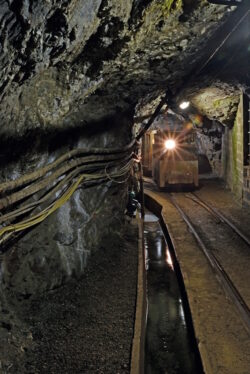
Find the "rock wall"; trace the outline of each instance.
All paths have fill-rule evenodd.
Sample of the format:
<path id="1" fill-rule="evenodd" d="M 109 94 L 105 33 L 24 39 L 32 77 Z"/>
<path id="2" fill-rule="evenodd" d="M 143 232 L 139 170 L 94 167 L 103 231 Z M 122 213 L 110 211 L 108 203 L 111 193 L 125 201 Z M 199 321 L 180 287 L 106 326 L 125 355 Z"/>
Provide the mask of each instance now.
<path id="1" fill-rule="evenodd" d="M 250 166 L 248 165 L 246 166 L 244 166 L 244 181 L 243 198 L 243 204 L 244 204 L 249 207 L 250 207 Z"/>
<path id="2" fill-rule="evenodd" d="M 34 338 L 31 333 L 29 324 L 23 321 L 23 308 L 30 298 L 37 298 L 40 294 L 56 288 L 72 279 L 81 277 L 90 258 L 95 253 L 102 257 L 109 246 L 114 245 L 115 250 L 121 250 L 121 229 L 124 225 L 124 212 L 127 202 L 127 183 L 118 184 L 110 180 L 104 183 L 86 188 L 80 187 L 66 203 L 43 222 L 30 230 L 24 231 L 18 241 L 12 242 L 5 248 L 1 247 L 0 270 L 0 372 L 14 372 L 13 362 L 21 362 L 27 350 L 31 352 L 34 347 Z M 79 148 L 90 149 L 94 147 L 107 148 L 118 148 L 128 144 L 131 140 L 133 129 L 133 112 L 118 114 L 114 117 L 108 117 L 99 122 L 93 123 L 88 127 L 67 131 L 53 131 L 49 132 L 35 131 L 20 139 L 10 139 L 6 142 L 0 142 L 1 155 L 0 160 L 0 183 L 9 180 L 14 180 L 28 172 L 35 170 L 53 161 L 70 150 Z M 33 201 L 38 198 L 38 193 L 32 196 Z"/>
<path id="3" fill-rule="evenodd" d="M 56 287 L 72 277 L 79 277 L 83 272 L 88 259 L 92 252 L 99 249 L 100 253 L 105 241 L 108 237 L 111 244 L 112 237 L 118 235 L 119 231 L 124 219 L 124 212 L 127 200 L 127 184 L 117 184 L 110 180 L 102 184 L 86 188 L 80 186 L 70 199 L 60 208 L 40 224 L 25 232 L 22 238 L 10 246 L 1 259 L 1 291 L 10 290 L 24 297 Z M 129 143 L 132 135 L 132 115 L 124 114 L 115 118 L 109 118 L 104 122 L 95 124 L 95 132 L 87 134 L 82 131 L 73 137 L 66 134 L 65 145 L 55 145 L 56 138 L 52 137 L 46 146 L 48 149 L 39 149 L 39 145 L 30 145 L 26 153 L 21 155 L 18 161 L 14 159 L 10 162 L 5 160 L 5 167 L 0 170 L 1 180 L 15 179 L 19 176 L 44 165 L 52 161 L 70 149 L 81 148 L 89 149 L 95 147 L 119 147 Z"/>
<path id="4" fill-rule="evenodd" d="M 197 83 L 182 92 L 182 97 L 190 101 L 192 106 L 201 114 L 205 116 L 211 120 L 215 120 L 221 123 L 222 125 L 231 127 L 233 126 L 235 117 L 239 103 L 240 91 L 240 87 L 237 87 L 237 85 L 232 83 L 230 84 L 220 81 L 216 78 L 211 78 L 205 77 Z M 181 96 L 179 100 L 181 101 Z"/>
<path id="5" fill-rule="evenodd" d="M 208 39 L 228 17 L 229 13 L 223 6 L 214 6 L 203 0 L 130 0 L 125 2 L 120 0 L 67 0 L 47 1 L 12 0 L 0 2 L 0 148 L 0 181 L 15 179 L 30 170 L 34 170 L 52 161 L 67 150 L 78 147 L 121 145 L 129 141 L 131 133 L 132 113 L 136 104 L 150 93 L 151 98 L 157 96 L 168 87 L 177 87 L 204 53 L 203 49 Z M 103 237 L 118 229 L 126 201 L 126 187 L 117 186 L 110 181 L 104 185 L 86 190 L 78 190 L 69 202 L 40 225 L 25 234 L 3 257 L 1 265 L 1 280 L 5 288 L 12 287 L 20 294 L 25 295 L 53 288 L 72 276 L 81 274 L 91 251 L 100 246 Z M 113 124 L 107 123 L 106 117 L 110 117 Z"/>
<path id="6" fill-rule="evenodd" d="M 233 128 L 225 128 L 225 132 L 223 138 L 222 156 L 223 170 L 223 177 L 229 186 L 236 195 L 240 200 L 242 199 L 243 187 L 243 171 L 244 167 L 243 144 L 243 104 L 242 95 L 241 95 L 237 113 L 235 119 Z"/>
<path id="7" fill-rule="evenodd" d="M 201 162 L 201 173 L 206 173 L 210 171 L 213 171 L 219 178 L 222 174 L 222 165 L 221 161 L 222 149 L 222 138 L 224 130 L 223 126 L 219 124 L 219 123 L 215 121 L 211 121 L 203 118 L 202 128 L 197 129 L 197 138 L 198 152 L 198 156 Z M 211 168 L 209 171 L 209 166 L 206 166 L 206 160 L 204 156 L 206 156 Z"/>
<path id="8" fill-rule="evenodd" d="M 110 115 L 133 108 L 139 100 L 149 93 L 155 97 L 169 86 L 176 90 L 205 51 L 204 47 L 207 41 L 230 14 L 224 6 L 212 5 L 205 0 L 85 0 L 59 0 L 55 1 L 39 0 L 12 0 L 0 2 L 0 133 L 1 137 L 19 136 L 35 130 L 50 131 L 82 126 Z"/>
<path id="9" fill-rule="evenodd" d="M 243 199 L 243 203 L 249 207 L 250 207 L 250 150 L 250 132 L 249 134 L 250 124 L 249 120 L 250 118 L 250 97 L 249 93 L 243 95 L 243 105 L 244 111 L 243 116 L 244 116 L 243 120 L 244 128 L 244 178 Z"/>

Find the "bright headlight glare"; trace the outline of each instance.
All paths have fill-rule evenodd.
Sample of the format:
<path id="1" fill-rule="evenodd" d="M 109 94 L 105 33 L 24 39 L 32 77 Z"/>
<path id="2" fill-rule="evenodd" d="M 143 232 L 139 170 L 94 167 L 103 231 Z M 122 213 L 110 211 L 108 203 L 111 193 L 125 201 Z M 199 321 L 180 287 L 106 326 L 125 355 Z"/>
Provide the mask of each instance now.
<path id="1" fill-rule="evenodd" d="M 185 101 L 181 102 L 179 106 L 181 109 L 185 109 L 189 107 L 190 103 L 189 101 Z"/>
<path id="2" fill-rule="evenodd" d="M 175 140 L 171 139 L 169 139 L 165 141 L 165 146 L 166 150 L 172 150 L 176 147 L 176 143 Z"/>

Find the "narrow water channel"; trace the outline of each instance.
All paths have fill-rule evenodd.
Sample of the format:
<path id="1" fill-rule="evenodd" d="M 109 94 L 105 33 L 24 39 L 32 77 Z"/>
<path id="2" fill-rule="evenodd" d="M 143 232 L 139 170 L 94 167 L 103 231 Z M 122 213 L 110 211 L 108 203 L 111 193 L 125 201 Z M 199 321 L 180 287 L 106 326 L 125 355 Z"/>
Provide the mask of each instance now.
<path id="1" fill-rule="evenodd" d="M 144 236 L 146 256 L 147 280 L 148 314 L 146 334 L 145 357 L 145 373 L 148 374 L 196 374 L 202 372 L 200 364 L 194 347 L 194 343 L 190 336 L 188 327 L 186 321 L 182 297 L 177 276 L 174 270 L 173 262 L 163 233 L 157 217 L 149 213 L 145 215 Z"/>

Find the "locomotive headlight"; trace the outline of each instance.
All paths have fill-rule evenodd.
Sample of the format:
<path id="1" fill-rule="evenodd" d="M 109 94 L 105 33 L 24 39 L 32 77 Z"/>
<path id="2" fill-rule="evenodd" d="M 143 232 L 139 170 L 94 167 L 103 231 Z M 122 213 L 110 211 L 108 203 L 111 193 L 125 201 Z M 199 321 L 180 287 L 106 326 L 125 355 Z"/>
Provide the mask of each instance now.
<path id="1" fill-rule="evenodd" d="M 165 149 L 168 150 L 172 150 L 176 147 L 176 143 L 175 140 L 171 139 L 167 139 L 169 140 L 166 140 L 164 144 L 165 144 Z"/>

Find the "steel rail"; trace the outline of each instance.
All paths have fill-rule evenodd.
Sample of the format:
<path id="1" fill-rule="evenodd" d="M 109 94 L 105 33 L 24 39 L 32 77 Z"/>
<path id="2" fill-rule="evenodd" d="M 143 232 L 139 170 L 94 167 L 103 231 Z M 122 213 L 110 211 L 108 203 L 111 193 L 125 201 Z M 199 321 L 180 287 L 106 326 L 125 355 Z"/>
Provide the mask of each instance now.
<path id="1" fill-rule="evenodd" d="M 209 212 L 214 218 L 217 224 L 223 222 L 220 218 L 217 213 L 215 213 L 213 209 L 212 209 L 204 202 L 198 199 L 194 194 L 195 198 L 186 194 L 185 193 L 185 197 L 190 199 L 201 206 Z M 193 195 L 191 192 L 190 195 Z"/>
<path id="2" fill-rule="evenodd" d="M 217 278 L 225 292 L 230 298 L 233 303 L 237 308 L 241 316 L 243 323 L 249 335 L 250 333 L 250 311 L 244 300 L 239 292 L 226 272 L 223 267 L 211 251 L 207 247 L 204 243 L 194 227 L 192 223 L 180 206 L 176 201 L 174 197 L 170 195 L 170 200 L 180 214 L 183 219 L 194 236 L 199 245 L 208 261 L 215 273 Z"/>
<path id="3" fill-rule="evenodd" d="M 233 222 L 232 222 L 223 214 L 217 209 L 212 206 L 206 202 L 194 193 L 192 193 L 201 203 L 207 206 L 210 210 L 214 212 L 221 221 L 229 226 L 249 247 L 250 245 L 250 238 L 247 237 L 239 228 L 235 226 Z"/>

